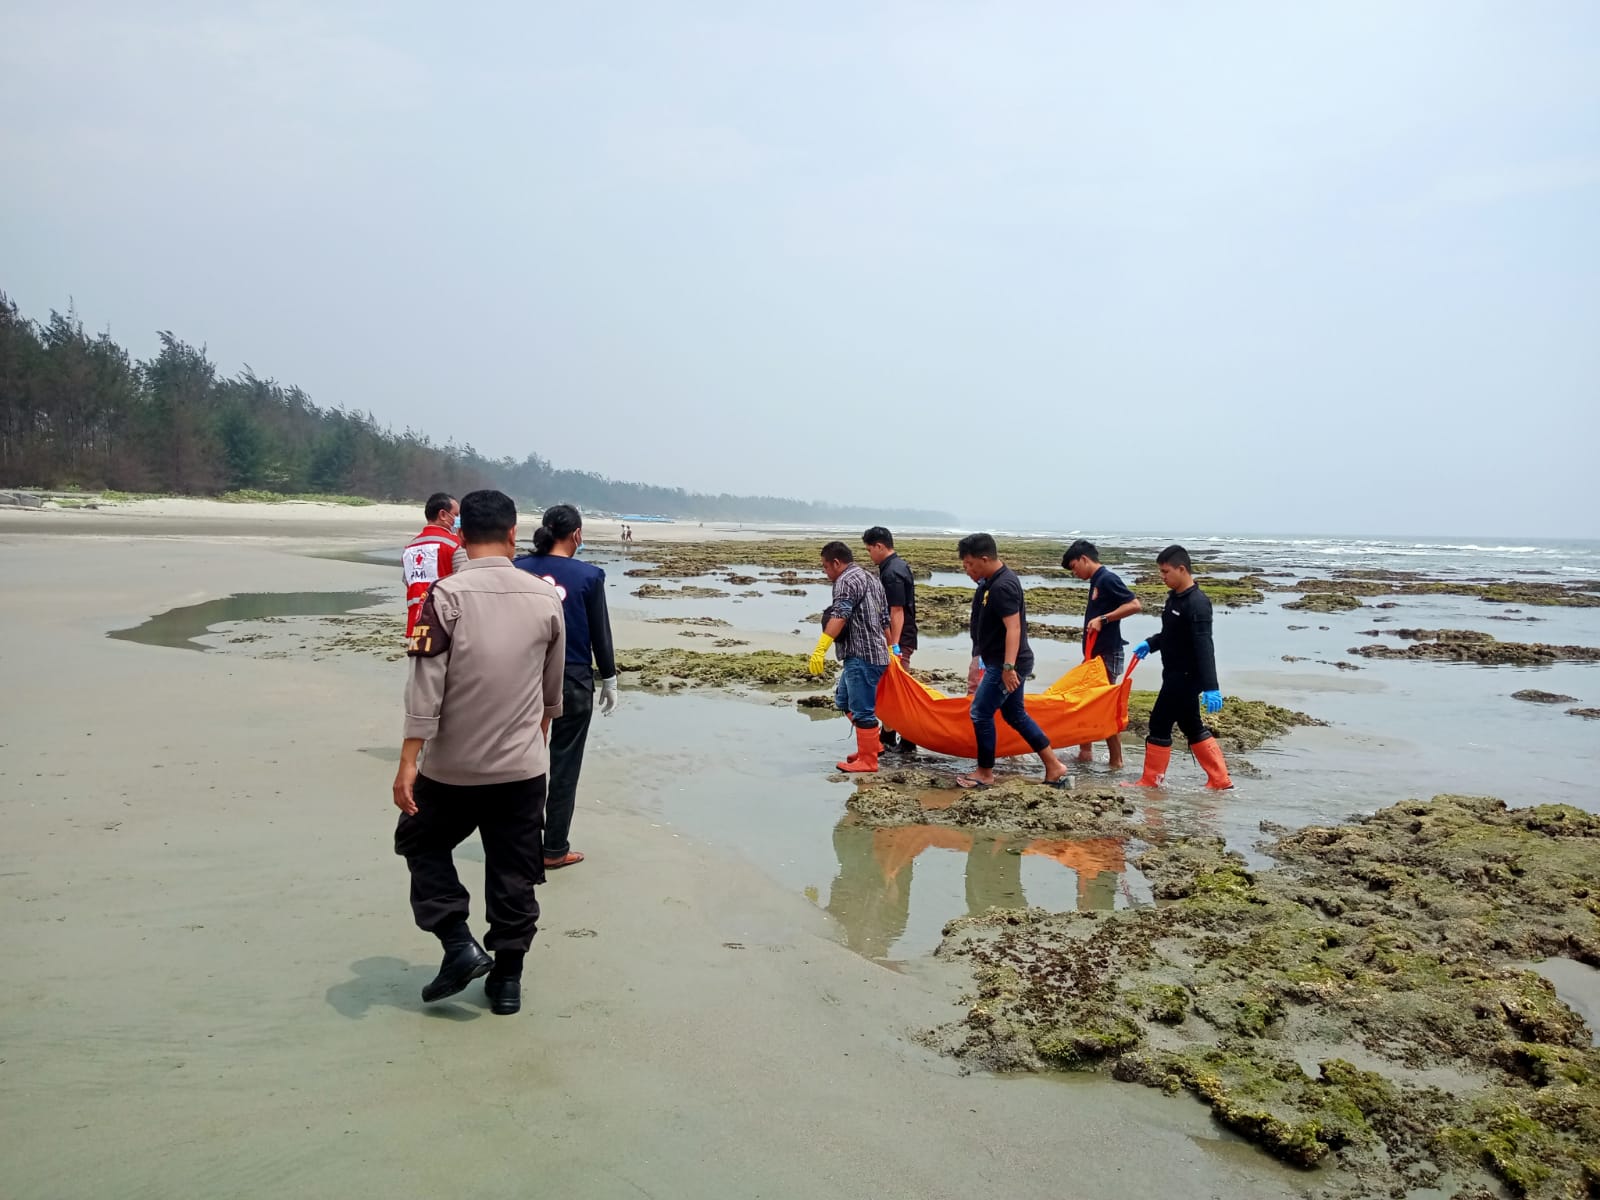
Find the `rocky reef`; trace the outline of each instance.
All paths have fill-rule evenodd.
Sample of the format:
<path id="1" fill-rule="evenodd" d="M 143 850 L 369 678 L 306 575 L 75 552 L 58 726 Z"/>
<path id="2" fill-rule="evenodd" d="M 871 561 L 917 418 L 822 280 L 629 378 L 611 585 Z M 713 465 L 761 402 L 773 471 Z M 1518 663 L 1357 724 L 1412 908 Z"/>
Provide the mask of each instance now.
<path id="1" fill-rule="evenodd" d="M 1198 1097 L 1218 1120 L 1279 1158 L 1299 1166 L 1338 1165 L 1322 1194 L 1354 1198 L 1449 1186 L 1470 1197 L 1497 1186 L 1533 1197 L 1582 1197 L 1600 1190 L 1600 1053 L 1583 1021 L 1526 962 L 1554 955 L 1600 967 L 1600 818 L 1562 805 L 1511 811 L 1495 799 L 1443 796 L 1390 807 L 1362 821 L 1283 834 L 1266 848 L 1280 865 L 1255 872 L 1215 839 L 1173 839 L 1151 845 L 1136 861 L 1161 903 L 1114 913 L 995 910 L 949 923 L 938 956 L 970 965 L 973 981 L 963 1015 L 927 1039 L 952 1054 L 992 1070 L 1105 1070 L 1116 1078 Z"/>

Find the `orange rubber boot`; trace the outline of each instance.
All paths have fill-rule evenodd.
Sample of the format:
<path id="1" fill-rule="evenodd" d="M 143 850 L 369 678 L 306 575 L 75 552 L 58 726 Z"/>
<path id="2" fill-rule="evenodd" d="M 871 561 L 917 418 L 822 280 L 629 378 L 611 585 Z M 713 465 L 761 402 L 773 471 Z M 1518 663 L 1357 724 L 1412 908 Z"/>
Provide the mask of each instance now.
<path id="1" fill-rule="evenodd" d="M 1162 786 L 1171 759 L 1171 746 L 1160 746 L 1146 741 L 1143 772 L 1139 780 L 1133 783 L 1124 783 L 1119 786 L 1158 787 Z"/>
<path id="2" fill-rule="evenodd" d="M 1207 778 L 1207 788 L 1214 790 L 1227 790 L 1233 787 L 1218 741 L 1215 737 L 1211 737 L 1192 746 L 1191 750 L 1205 771 Z"/>
<path id="3" fill-rule="evenodd" d="M 870 728 L 856 727 L 858 753 L 849 757 L 847 761 L 836 764 L 839 770 L 853 773 L 876 773 L 879 768 L 879 756 L 881 752 L 881 735 L 877 726 Z"/>

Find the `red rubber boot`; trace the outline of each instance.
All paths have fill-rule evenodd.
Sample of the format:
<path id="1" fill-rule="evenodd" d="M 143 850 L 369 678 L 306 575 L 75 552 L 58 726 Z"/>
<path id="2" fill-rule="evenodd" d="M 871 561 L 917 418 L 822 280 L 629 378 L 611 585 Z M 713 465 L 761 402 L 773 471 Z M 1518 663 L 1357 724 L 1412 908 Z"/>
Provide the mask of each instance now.
<path id="1" fill-rule="evenodd" d="M 875 726 L 871 728 L 856 727 L 857 743 L 857 752 L 844 762 L 836 764 L 841 771 L 853 773 L 876 773 L 879 768 L 879 756 L 881 752 L 881 739 L 879 728 Z"/>
<path id="2" fill-rule="evenodd" d="M 1191 746 L 1191 750 L 1205 771 L 1207 778 L 1207 788 L 1214 790 L 1227 790 L 1233 787 L 1218 741 L 1214 736 Z"/>
<path id="3" fill-rule="evenodd" d="M 1170 764 L 1171 746 L 1160 746 L 1146 742 L 1143 772 L 1139 780 L 1133 783 L 1121 783 L 1125 787 L 1161 787 Z"/>

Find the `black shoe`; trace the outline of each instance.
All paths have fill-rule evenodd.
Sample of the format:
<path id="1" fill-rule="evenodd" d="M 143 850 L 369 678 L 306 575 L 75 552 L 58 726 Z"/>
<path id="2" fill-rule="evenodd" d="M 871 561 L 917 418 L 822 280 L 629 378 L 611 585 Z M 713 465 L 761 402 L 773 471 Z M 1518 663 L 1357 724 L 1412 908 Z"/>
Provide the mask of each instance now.
<path id="1" fill-rule="evenodd" d="M 496 1015 L 515 1015 L 520 1009 L 520 979 L 513 977 L 502 977 L 491 974 L 485 981 L 485 993 L 490 1002 L 490 1011 Z"/>
<path id="2" fill-rule="evenodd" d="M 421 995 L 424 1002 L 432 1002 L 460 993 L 472 980 L 487 974 L 493 965 L 492 959 L 470 935 L 465 942 L 446 947 L 445 955 L 438 974 L 433 980 L 422 989 Z"/>

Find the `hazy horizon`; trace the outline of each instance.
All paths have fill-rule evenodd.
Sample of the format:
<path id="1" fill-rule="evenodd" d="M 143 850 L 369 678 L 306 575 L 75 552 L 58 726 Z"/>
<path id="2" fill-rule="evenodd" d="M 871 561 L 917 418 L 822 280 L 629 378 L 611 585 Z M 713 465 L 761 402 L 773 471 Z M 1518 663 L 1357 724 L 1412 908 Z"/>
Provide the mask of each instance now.
<path id="1" fill-rule="evenodd" d="M 544 11 L 494 3 L 450 18 L 424 5 L 121 6 L 90 0 L 0 17 L 0 93 L 14 114 L 0 138 L 11 177 L 0 202 L 0 285 L 33 318 L 67 306 L 144 358 L 167 328 L 234 374 L 246 363 L 314 397 L 482 451 L 695 491 L 951 510 L 965 528 L 1245 530 L 1269 523 L 1302 535 L 1566 540 L 1600 535 L 1590 478 L 1600 402 L 1600 7 L 1571 0 L 1536 5 L 1355 3 L 1320 9 L 1239 3 L 1183 9 L 825 3 L 787 12 L 725 4 Z"/>

